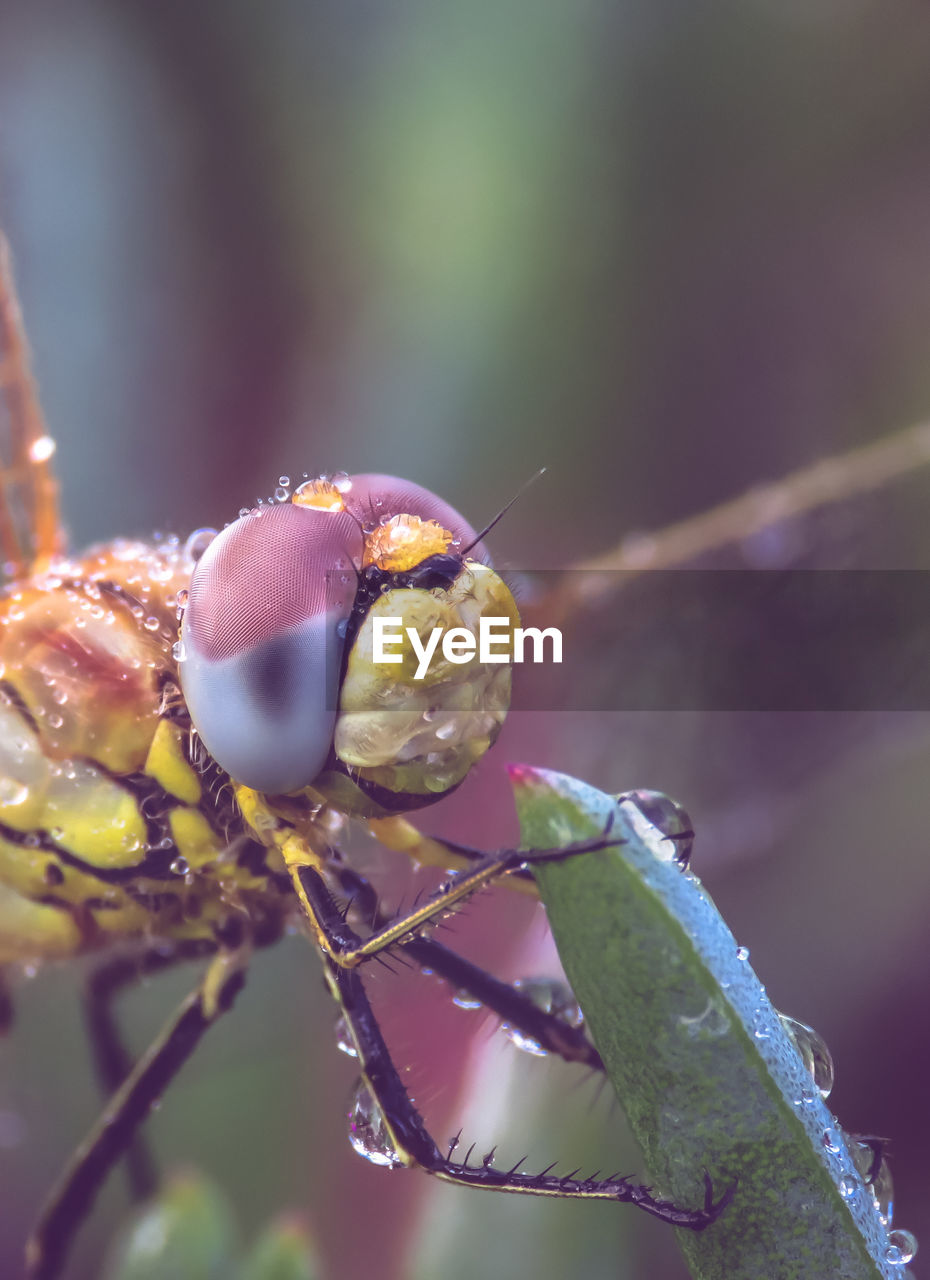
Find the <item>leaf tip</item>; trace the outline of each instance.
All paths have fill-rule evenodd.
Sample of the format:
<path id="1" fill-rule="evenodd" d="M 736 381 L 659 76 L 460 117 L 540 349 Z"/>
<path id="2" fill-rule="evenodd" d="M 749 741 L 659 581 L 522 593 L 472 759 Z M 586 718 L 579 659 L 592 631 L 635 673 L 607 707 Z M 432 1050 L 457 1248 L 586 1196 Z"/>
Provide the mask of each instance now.
<path id="1" fill-rule="evenodd" d="M 549 770 L 523 763 L 508 763 L 506 766 L 510 781 L 515 791 L 523 789 L 533 789 L 542 786 L 551 785 L 551 779 L 555 776 Z"/>

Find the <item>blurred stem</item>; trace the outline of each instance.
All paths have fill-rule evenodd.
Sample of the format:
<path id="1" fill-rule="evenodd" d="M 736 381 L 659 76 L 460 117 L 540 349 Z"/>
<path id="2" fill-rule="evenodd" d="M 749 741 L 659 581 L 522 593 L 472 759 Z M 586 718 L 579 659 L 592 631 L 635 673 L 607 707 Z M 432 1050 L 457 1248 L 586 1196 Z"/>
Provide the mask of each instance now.
<path id="1" fill-rule="evenodd" d="M 879 489 L 930 464 L 930 422 L 905 428 L 880 440 L 819 461 L 795 471 L 779 481 L 756 487 L 739 497 L 654 533 L 630 534 L 610 550 L 573 566 L 575 570 L 603 572 L 603 580 L 595 579 L 590 572 L 564 576 L 559 588 L 540 603 L 548 620 L 564 616 L 581 605 L 591 607 L 623 587 L 634 575 L 649 570 L 665 570 L 684 566 L 701 556 L 744 541 L 772 526 Z"/>

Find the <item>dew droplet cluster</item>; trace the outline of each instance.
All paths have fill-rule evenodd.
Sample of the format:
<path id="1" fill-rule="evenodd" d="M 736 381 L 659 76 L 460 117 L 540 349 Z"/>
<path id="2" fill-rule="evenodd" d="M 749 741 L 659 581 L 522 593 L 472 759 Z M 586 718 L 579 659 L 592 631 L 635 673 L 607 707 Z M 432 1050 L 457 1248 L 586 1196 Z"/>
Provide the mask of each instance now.
<path id="1" fill-rule="evenodd" d="M 916 1255 L 917 1243 L 911 1232 L 893 1226 L 893 1194 L 890 1170 L 879 1140 L 847 1133 L 825 1105 L 834 1084 L 834 1064 L 826 1043 L 811 1027 L 775 1009 L 749 963 L 749 949 L 738 944 L 696 876 L 681 864 L 676 841 L 669 837 L 692 827 L 682 807 L 658 793 L 639 791 L 617 796 L 621 817 L 634 837 L 618 849 L 682 924 L 703 961 L 715 977 L 731 1011 L 712 998 L 704 1010 L 689 1011 L 677 1019 L 682 1034 L 727 1034 L 734 1015 L 742 1023 L 817 1150 L 868 1245 L 882 1276 L 900 1279 L 911 1274 L 902 1270 Z M 583 787 L 583 805 L 591 812 L 596 793 Z"/>

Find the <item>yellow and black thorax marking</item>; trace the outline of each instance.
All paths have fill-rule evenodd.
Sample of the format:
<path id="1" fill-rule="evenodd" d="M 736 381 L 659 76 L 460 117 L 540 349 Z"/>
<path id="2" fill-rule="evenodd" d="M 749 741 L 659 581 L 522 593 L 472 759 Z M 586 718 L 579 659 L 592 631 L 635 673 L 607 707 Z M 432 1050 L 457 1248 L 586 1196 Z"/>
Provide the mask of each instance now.
<path id="1" fill-rule="evenodd" d="M 258 843 L 240 819 L 228 778 L 207 758 L 200 768 L 190 760 L 190 722 L 178 687 L 175 657 L 177 596 L 189 579 L 191 563 L 177 546 L 117 542 L 50 574 L 11 587 L 0 607 L 0 961 L 73 954 L 128 935 L 212 942 L 230 941 L 246 922 L 257 942 L 278 936 L 288 903 L 288 880 L 274 853 Z"/>

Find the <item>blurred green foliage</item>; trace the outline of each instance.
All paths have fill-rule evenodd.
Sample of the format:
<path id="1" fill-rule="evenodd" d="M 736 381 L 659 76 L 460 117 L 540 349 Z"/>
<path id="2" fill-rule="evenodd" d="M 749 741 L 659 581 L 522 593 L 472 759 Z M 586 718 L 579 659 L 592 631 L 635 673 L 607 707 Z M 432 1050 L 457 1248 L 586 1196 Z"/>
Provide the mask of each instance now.
<path id="1" fill-rule="evenodd" d="M 564 564 L 922 416 L 930 411 L 930 10 L 867 0 L 629 0 L 518 0 L 462 6 L 435 0 L 167 4 L 0 0 L 0 221 L 10 236 L 75 542 L 225 522 L 287 472 L 390 470 L 433 487 L 480 525 L 543 463 L 550 470 L 494 532 L 495 560 L 505 566 Z M 927 972 L 930 877 L 924 834 L 930 735 L 925 717 L 607 713 L 520 716 L 458 796 L 422 820 L 456 838 L 491 848 L 517 835 L 502 764 L 515 758 L 572 772 L 609 791 L 650 785 L 682 798 L 697 824 L 696 863 L 778 1003 L 825 1034 L 839 1066 L 835 1106 L 857 1129 L 893 1135 L 900 1222 L 930 1240 Z M 165 1164 L 191 1159 L 221 1181 L 246 1239 L 285 1204 L 308 1210 L 324 1274 L 396 1280 L 424 1262 L 427 1275 L 492 1275 L 525 1264 L 535 1277 L 682 1275 L 671 1232 L 610 1206 L 542 1206 L 474 1194 L 368 1168 L 346 1149 L 343 1115 L 352 1069 L 332 1048 L 332 1019 L 309 948 L 291 940 L 257 959 L 234 1017 L 213 1032 L 148 1127 Z M 428 983 L 381 975 L 371 982 L 418 1101 L 444 1137 L 468 1117 L 476 1138 L 534 1159 L 640 1161 L 606 1102 L 572 1094 L 572 1073 L 500 1050 Z M 0 1274 L 16 1274 L 24 1226 L 98 1105 L 80 1029 L 79 973 L 55 969 L 18 988 L 15 1033 L 0 1046 Z M 927 566 L 926 476 L 774 538 L 803 564 Z M 554 966 L 537 913 L 509 899 L 476 903 L 452 941 L 508 977 Z M 122 1002 L 131 1042 L 140 1048 L 194 976 L 172 973 Z M 93 1280 L 125 1199 L 114 1178 L 83 1235 L 69 1280 Z M 361 851 L 391 901 L 416 890 Z"/>
<path id="2" fill-rule="evenodd" d="M 228 1280 L 313 1280 L 317 1274 L 306 1233 L 297 1222 L 287 1221 L 270 1226 L 244 1257 L 239 1243 L 233 1213 L 219 1188 L 201 1175 L 192 1173 L 173 1177 L 153 1201 L 134 1213 L 114 1245 L 106 1271 L 107 1280 Z"/>

